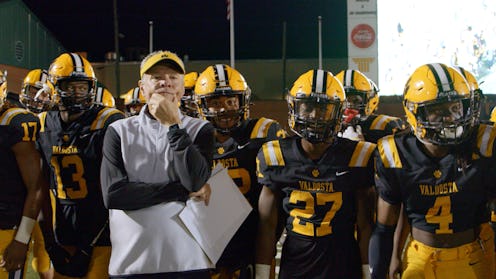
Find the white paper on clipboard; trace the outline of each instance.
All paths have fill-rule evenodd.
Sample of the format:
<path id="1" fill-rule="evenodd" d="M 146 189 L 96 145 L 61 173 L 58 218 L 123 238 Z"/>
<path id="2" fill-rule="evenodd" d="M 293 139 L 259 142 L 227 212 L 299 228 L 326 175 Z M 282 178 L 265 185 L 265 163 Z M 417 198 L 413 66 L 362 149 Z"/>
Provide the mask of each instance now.
<path id="1" fill-rule="evenodd" d="M 227 169 L 218 164 L 212 172 L 212 175 L 207 182 L 211 188 L 211 194 L 208 207 L 203 201 L 195 201 L 191 199 L 187 201 L 186 206 L 179 215 L 179 217 L 198 243 L 213 264 L 217 262 L 225 248 L 240 226 L 252 210 L 251 206 L 228 174 Z"/>

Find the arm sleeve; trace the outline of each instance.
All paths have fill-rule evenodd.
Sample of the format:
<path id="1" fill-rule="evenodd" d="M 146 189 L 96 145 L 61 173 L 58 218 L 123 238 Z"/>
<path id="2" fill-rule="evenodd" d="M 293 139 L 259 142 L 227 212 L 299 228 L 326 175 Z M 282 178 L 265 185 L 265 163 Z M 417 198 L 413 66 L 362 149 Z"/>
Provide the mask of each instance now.
<path id="1" fill-rule="evenodd" d="M 374 230 L 369 242 L 369 262 L 371 274 L 371 279 L 381 279 L 386 278 L 393 249 L 393 235 L 394 237 L 395 226 L 388 226 L 378 223 L 377 223 Z"/>
<path id="2" fill-rule="evenodd" d="M 186 201 L 189 192 L 179 183 L 151 183 L 129 182 L 122 158 L 120 137 L 111 125 L 107 130 L 104 140 L 102 164 L 101 169 L 101 179 L 102 193 L 105 206 L 110 209 L 133 210 L 140 209 L 164 202 L 177 200 Z"/>
<path id="3" fill-rule="evenodd" d="M 213 156 L 214 136 L 214 127 L 209 123 L 201 128 L 193 143 L 191 139 L 184 129 L 180 129 L 168 132 L 168 136 L 171 148 L 173 152 L 173 157 L 172 164 L 179 176 L 181 185 L 191 192 L 197 191 L 206 183 L 210 176 Z"/>

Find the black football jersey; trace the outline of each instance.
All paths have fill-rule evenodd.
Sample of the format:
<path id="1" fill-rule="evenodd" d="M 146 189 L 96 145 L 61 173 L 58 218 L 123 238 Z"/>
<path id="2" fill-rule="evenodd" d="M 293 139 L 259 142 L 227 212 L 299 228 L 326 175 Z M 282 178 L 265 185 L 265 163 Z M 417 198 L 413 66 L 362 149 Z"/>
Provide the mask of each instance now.
<path id="1" fill-rule="evenodd" d="M 305 156 L 299 136 L 284 139 L 265 143 L 257 155 L 258 165 L 258 178 L 259 182 L 274 191 L 282 191 L 282 207 L 287 214 L 286 227 L 288 234 L 295 234 L 303 238 L 316 239 L 314 238 L 331 236 L 336 233 L 353 234 L 356 218 L 356 189 L 373 186 L 373 173 L 371 156 L 376 144 L 362 141 L 358 142 L 338 137 L 335 142 L 318 161 L 314 161 Z"/>
<path id="2" fill-rule="evenodd" d="M 12 151 L 12 147 L 18 143 L 23 142 L 36 142 L 40 128 L 39 121 L 36 115 L 24 109 L 18 108 L 11 108 L 2 111 L 0 114 L 0 190 L 2 194 L 0 196 L 0 229 L 11 229 L 15 226 L 19 225 L 21 219 L 27 191 L 20 172 L 14 152 Z"/>
<path id="3" fill-rule="evenodd" d="M 456 233 L 476 227 L 481 223 L 489 221 L 489 214 L 486 205 L 487 200 L 496 196 L 496 162 L 494 158 L 494 139 L 496 135 L 496 129 L 487 125 L 480 125 L 471 141 L 476 143 L 473 147 L 469 145 L 462 148 L 468 148 L 468 160 L 459 160 L 460 156 L 453 152 L 441 158 L 433 158 L 426 155 L 421 147 L 422 145 L 412 133 L 388 136 L 379 140 L 376 155 L 376 173 L 375 177 L 377 190 L 380 197 L 389 203 L 394 204 L 403 203 L 405 211 L 412 226 L 431 233 L 442 234 Z"/>
<path id="4" fill-rule="evenodd" d="M 258 183 L 256 173 L 256 159 L 257 153 L 264 142 L 276 139 L 285 135 L 285 133 L 277 122 L 271 119 L 263 118 L 258 119 L 251 119 L 244 121 L 230 134 L 233 136 L 223 143 L 216 142 L 214 152 L 213 160 L 214 168 L 218 163 L 228 169 L 228 173 L 253 208 L 252 211 L 233 237 L 216 265 L 236 269 L 242 266 L 253 262 L 255 242 L 258 227 L 258 199 L 262 186 Z"/>
<path id="5" fill-rule="evenodd" d="M 381 138 L 385 136 L 393 134 L 406 128 L 402 120 L 399 118 L 386 115 L 377 115 L 373 114 L 368 117 L 365 121 L 360 121 L 359 125 L 360 125 L 362 129 L 362 133 L 366 141 L 376 143 Z"/>
<path id="6" fill-rule="evenodd" d="M 79 240 L 74 237 L 77 231 L 87 231 L 89 235 L 95 235 L 106 221 L 108 212 L 103 203 L 100 184 L 100 170 L 102 155 L 102 148 L 105 131 L 109 124 L 124 117 L 123 113 L 117 109 L 98 106 L 93 106 L 75 121 L 69 124 L 64 123 L 61 119 L 58 111 L 51 111 L 40 113 L 41 126 L 39 142 L 45 159 L 50 167 L 50 187 L 56 201 L 54 210 L 56 214 L 55 220 L 56 224 L 56 234 L 60 243 L 67 245 L 72 245 Z"/>

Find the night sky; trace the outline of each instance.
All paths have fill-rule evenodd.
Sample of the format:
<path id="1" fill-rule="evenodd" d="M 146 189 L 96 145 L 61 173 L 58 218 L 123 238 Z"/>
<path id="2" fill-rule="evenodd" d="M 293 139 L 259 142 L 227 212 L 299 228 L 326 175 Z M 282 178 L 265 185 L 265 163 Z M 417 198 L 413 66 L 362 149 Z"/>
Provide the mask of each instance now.
<path id="1" fill-rule="evenodd" d="M 322 16 L 323 46 L 323 58 L 337 58 L 346 57 L 347 52 L 346 37 L 346 1 L 326 0 L 235 0 L 235 29 L 236 59 L 280 59 L 282 55 L 283 22 L 286 21 L 286 58 L 318 58 L 318 15 Z M 125 60 L 132 60 L 140 52 L 148 53 L 149 45 L 149 21 L 154 21 L 154 49 L 169 49 L 181 55 L 187 54 L 190 60 L 229 59 L 229 22 L 226 18 L 226 0 L 129 0 L 117 2 L 120 39 L 120 51 Z M 84 1 L 50 0 L 45 1 L 33 0 L 23 0 L 38 18 L 69 51 L 86 51 L 90 61 L 103 61 L 107 52 L 114 50 L 113 0 L 88 0 Z"/>

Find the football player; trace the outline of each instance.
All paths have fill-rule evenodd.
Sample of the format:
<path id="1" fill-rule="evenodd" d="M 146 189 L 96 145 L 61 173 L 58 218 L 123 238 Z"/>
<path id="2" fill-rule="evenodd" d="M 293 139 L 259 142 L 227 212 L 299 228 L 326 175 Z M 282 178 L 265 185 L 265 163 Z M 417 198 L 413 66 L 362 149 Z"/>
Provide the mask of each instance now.
<path id="1" fill-rule="evenodd" d="M 380 114 L 375 114 L 378 108 L 379 102 L 378 88 L 375 83 L 358 70 L 347 69 L 338 73 L 336 77 L 343 85 L 346 95 L 347 101 L 344 109 L 343 118 L 343 123 L 342 132 L 344 137 L 356 140 L 363 140 L 376 143 L 378 139 L 384 136 L 389 135 L 404 129 L 404 125 L 401 119 L 396 117 Z"/>
<path id="2" fill-rule="evenodd" d="M 26 76 L 23 81 L 22 88 L 19 98 L 20 103 L 27 109 L 32 112 L 37 114 L 43 111 L 47 111 L 51 109 L 53 105 L 52 99 L 52 95 L 54 90 L 52 84 L 48 80 L 48 74 L 46 70 L 40 69 L 32 69 Z"/>
<path id="3" fill-rule="evenodd" d="M 105 131 L 109 124 L 124 117 L 123 113 L 116 109 L 95 105 L 96 78 L 91 64 L 83 57 L 75 53 L 63 53 L 52 62 L 48 71 L 50 82 L 54 85 L 55 91 L 53 97 L 58 106 L 58 111 L 50 111 L 39 114 L 41 124 L 39 143 L 46 161 L 49 166 L 52 207 L 43 212 L 46 221 L 40 224 L 43 230 L 46 247 L 55 269 L 55 278 L 77 277 L 94 278 L 107 278 L 110 253 L 110 244 L 108 224 L 108 212 L 103 203 L 100 186 L 100 167 L 102 156 L 102 147 Z M 52 218 L 51 208 L 53 212 L 54 235 L 51 230 Z"/>
<path id="4" fill-rule="evenodd" d="M 198 72 L 192 72 L 185 74 L 184 79 L 185 92 L 181 100 L 180 108 L 183 113 L 189 116 L 193 117 L 198 118 L 199 115 L 198 106 L 194 99 L 194 89 L 196 82 L 198 78 Z"/>
<path id="5" fill-rule="evenodd" d="M 48 72 L 43 69 L 34 69 L 29 71 L 23 81 L 21 92 L 19 95 L 19 100 L 20 104 L 30 111 L 37 114 L 42 113 L 40 112 L 51 110 L 53 106 L 52 97 L 54 89 L 52 84 L 48 80 Z M 53 267 L 51 267 L 49 256 L 45 249 L 43 236 L 38 224 L 36 222 L 32 235 L 32 244 L 33 258 L 31 263 L 33 270 L 37 272 L 41 279 L 49 279 L 53 278 Z"/>
<path id="6" fill-rule="evenodd" d="M 496 163 L 493 149 L 496 132 L 492 126 L 481 124 L 474 125 L 477 114 L 474 110 L 474 93 L 466 79 L 455 69 L 440 63 L 432 63 L 419 66 L 409 78 L 404 88 L 403 105 L 411 132 L 387 136 L 379 140 L 375 156 L 376 168 L 375 181 L 378 194 L 377 221 L 370 243 L 369 256 L 372 278 L 385 278 L 388 272 L 393 242 L 393 234 L 402 205 L 410 225 L 412 240 L 408 242 L 402 264 L 402 270 L 391 270 L 388 278 L 396 278 L 398 272 L 404 278 L 494 278 L 494 234 L 488 227 L 489 215 L 488 204 L 492 206 L 496 193 L 493 182 L 496 178 Z M 396 250 L 394 255 L 401 264 L 400 254 Z"/>
<path id="7" fill-rule="evenodd" d="M 11 278 L 23 278 L 27 267 L 25 264 L 30 238 L 44 199 L 44 191 L 47 187 L 45 178 L 42 173 L 41 160 L 41 155 L 36 148 L 36 140 L 39 134 L 40 123 L 36 115 L 24 109 L 15 107 L 11 108 L 6 106 L 7 86 L 6 75 L 0 72 L 0 162 L 1 166 L 0 177 L 0 189 L 2 193 L 0 197 L 0 278 L 4 279 Z"/>
<path id="8" fill-rule="evenodd" d="M 194 89 L 195 98 L 198 102 L 200 118 L 210 121 L 216 129 L 215 136 L 215 144 L 212 169 L 218 164 L 223 165 L 242 193 L 250 203 L 254 209 L 243 223 L 229 243 L 216 265 L 216 269 L 212 274 L 212 278 L 221 278 L 225 279 L 238 278 L 252 278 L 258 217 L 258 200 L 261 189 L 261 185 L 257 182 L 256 173 L 256 159 L 257 153 L 263 143 L 272 140 L 282 137 L 286 134 L 275 120 L 264 118 L 249 118 L 249 111 L 251 91 L 244 78 L 240 72 L 224 64 L 216 64 L 206 68 L 199 76 Z"/>
<path id="9" fill-rule="evenodd" d="M 142 93 L 140 89 L 140 87 L 135 87 L 131 89 L 125 94 L 120 97 L 124 99 L 124 104 L 126 108 L 126 117 L 138 115 L 142 108 L 146 103 L 146 100 Z"/>
<path id="10" fill-rule="evenodd" d="M 287 233 L 282 250 L 279 278 L 362 278 L 362 265 L 367 263 L 368 242 L 371 231 L 372 213 L 368 207 L 371 198 L 370 189 L 373 184 L 373 166 L 371 158 L 376 144 L 363 141 L 354 141 L 337 136 L 341 125 L 343 104 L 346 98 L 342 85 L 331 72 L 320 70 L 310 70 L 299 77 L 294 83 L 287 97 L 289 109 L 289 126 L 296 135 L 291 137 L 265 143 L 257 155 L 259 183 L 264 184 L 259 201 L 259 209 L 260 221 L 257 242 L 256 270 L 257 278 L 268 278 L 268 271 L 276 246 L 276 235 L 275 231 L 278 221 L 278 208 L 283 209 L 286 214 L 284 222 Z M 355 226 L 358 230 L 358 239 L 355 238 Z"/>

